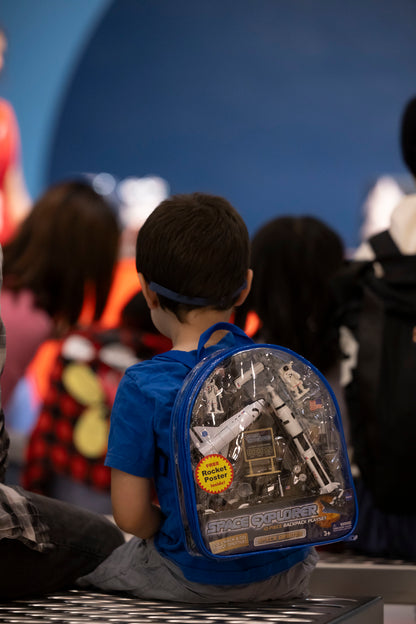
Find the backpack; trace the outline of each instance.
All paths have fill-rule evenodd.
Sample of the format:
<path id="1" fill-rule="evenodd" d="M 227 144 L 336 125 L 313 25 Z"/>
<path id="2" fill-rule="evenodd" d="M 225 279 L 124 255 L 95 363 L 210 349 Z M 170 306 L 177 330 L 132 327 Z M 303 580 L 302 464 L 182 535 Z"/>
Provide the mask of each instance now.
<path id="1" fill-rule="evenodd" d="M 232 558 L 312 544 L 323 544 L 347 538 L 353 531 L 356 521 L 356 500 L 338 406 L 332 391 L 324 377 L 306 360 L 289 349 L 268 344 L 255 344 L 240 328 L 228 323 L 218 323 L 201 335 L 197 352 L 198 363 L 187 376 L 174 404 L 171 429 L 171 451 L 175 461 L 175 486 L 183 524 L 183 535 L 189 553 L 216 559 Z M 207 356 L 204 346 L 212 333 L 219 329 L 226 329 L 239 338 L 240 346 L 218 350 Z"/>
<path id="2" fill-rule="evenodd" d="M 369 242 L 375 253 L 375 261 L 363 262 L 353 261 L 338 280 L 335 288 L 339 303 L 339 324 L 349 329 L 358 344 L 357 364 L 352 371 L 352 376 L 345 389 L 345 395 L 350 423 L 354 461 L 358 466 L 363 484 L 370 493 L 376 508 L 389 513 L 416 513 L 416 498 L 410 494 L 414 487 L 411 481 L 414 471 L 413 455 L 416 436 L 416 256 L 402 255 L 388 232 L 385 231 L 370 238 Z"/>
<path id="3" fill-rule="evenodd" d="M 89 328 L 84 330 L 72 330 L 62 341 L 55 361 L 51 369 L 49 388 L 41 405 L 37 422 L 28 440 L 25 463 L 22 474 L 22 483 L 26 489 L 45 495 L 61 495 L 66 500 L 76 503 L 82 501 L 77 487 L 68 492 L 67 480 L 102 494 L 110 493 L 111 471 L 104 463 L 106 453 L 111 409 L 118 386 L 126 368 L 138 361 L 133 351 L 121 343 L 118 330 L 96 330 Z"/>

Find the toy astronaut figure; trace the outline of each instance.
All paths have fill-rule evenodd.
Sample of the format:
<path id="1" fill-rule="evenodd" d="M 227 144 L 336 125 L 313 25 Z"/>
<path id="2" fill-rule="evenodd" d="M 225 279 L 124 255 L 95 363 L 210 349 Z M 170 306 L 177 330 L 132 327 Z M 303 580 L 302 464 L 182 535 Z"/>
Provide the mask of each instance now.
<path id="1" fill-rule="evenodd" d="M 279 375 L 286 386 L 292 395 L 295 400 L 298 400 L 308 392 L 308 388 L 304 387 L 300 374 L 293 370 L 293 363 L 291 360 L 288 364 L 284 364 L 279 370 Z"/>

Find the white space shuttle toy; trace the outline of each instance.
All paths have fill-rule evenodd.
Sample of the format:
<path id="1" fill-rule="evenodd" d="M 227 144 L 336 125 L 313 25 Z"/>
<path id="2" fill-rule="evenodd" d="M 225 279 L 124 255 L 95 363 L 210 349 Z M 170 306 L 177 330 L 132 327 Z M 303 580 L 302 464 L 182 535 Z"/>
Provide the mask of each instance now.
<path id="1" fill-rule="evenodd" d="M 255 422 L 264 408 L 266 403 L 264 399 L 259 399 L 245 407 L 222 424 L 214 427 L 202 426 L 193 427 L 190 431 L 190 436 L 195 446 L 203 456 L 211 454 L 220 454 L 226 457 L 228 452 L 229 444 L 242 432 Z"/>

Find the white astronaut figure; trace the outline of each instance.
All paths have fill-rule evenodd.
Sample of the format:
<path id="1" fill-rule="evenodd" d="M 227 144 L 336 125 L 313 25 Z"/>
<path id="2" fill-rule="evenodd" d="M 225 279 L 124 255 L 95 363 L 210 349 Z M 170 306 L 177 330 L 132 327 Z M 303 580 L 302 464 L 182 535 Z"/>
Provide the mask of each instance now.
<path id="1" fill-rule="evenodd" d="M 293 362 L 291 361 L 279 368 L 279 375 L 289 391 L 292 395 L 295 400 L 299 399 L 307 393 L 309 389 L 304 387 L 302 379 L 300 374 L 293 370 Z"/>
<path id="2" fill-rule="evenodd" d="M 220 399 L 222 391 L 219 389 L 213 381 L 209 381 L 205 384 L 204 393 L 207 403 L 207 413 L 224 413 Z"/>

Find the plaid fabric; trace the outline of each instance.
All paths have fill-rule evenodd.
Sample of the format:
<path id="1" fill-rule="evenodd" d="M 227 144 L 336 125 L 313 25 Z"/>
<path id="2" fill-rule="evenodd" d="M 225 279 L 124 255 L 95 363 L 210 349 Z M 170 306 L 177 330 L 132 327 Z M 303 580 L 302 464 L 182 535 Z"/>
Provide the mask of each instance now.
<path id="1" fill-rule="evenodd" d="M 35 427 L 31 434 L 26 453 L 26 460 L 22 476 L 22 484 L 26 489 L 39 494 L 50 495 L 56 477 L 60 476 L 82 484 L 99 492 L 110 492 L 111 471 L 104 463 L 106 454 L 111 411 L 117 389 L 126 368 L 141 359 L 146 359 L 171 347 L 164 339 L 160 340 L 157 334 L 134 331 L 131 336 L 116 330 L 98 331 L 91 329 L 72 331 L 63 342 L 51 373 L 49 387 Z"/>
<path id="2" fill-rule="evenodd" d="M 115 343 L 113 332 L 96 333 L 86 330 L 82 332 L 72 332 L 64 342 L 52 370 L 49 388 L 35 427 L 31 434 L 26 453 L 26 461 L 22 476 L 22 483 L 26 489 L 39 494 L 49 495 L 55 478 L 59 475 L 81 483 L 97 491 L 110 492 L 111 470 L 103 464 L 106 454 L 111 408 L 117 388 L 126 366 L 116 367 L 101 357 L 107 345 L 119 345 L 118 338 Z M 129 352 L 128 365 L 135 362 L 134 354 Z"/>
<path id="3" fill-rule="evenodd" d="M 47 526 L 43 523 L 35 506 L 21 488 L 15 487 L 11 487 L 1 484 L 0 487 L 0 540 L 4 538 L 13 539 L 17 539 L 24 543 L 29 547 L 35 550 L 44 551 L 52 547 L 52 545 L 49 541 L 49 531 Z"/>

